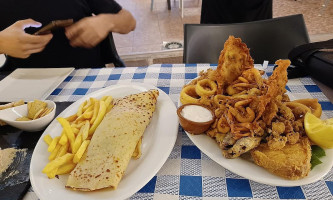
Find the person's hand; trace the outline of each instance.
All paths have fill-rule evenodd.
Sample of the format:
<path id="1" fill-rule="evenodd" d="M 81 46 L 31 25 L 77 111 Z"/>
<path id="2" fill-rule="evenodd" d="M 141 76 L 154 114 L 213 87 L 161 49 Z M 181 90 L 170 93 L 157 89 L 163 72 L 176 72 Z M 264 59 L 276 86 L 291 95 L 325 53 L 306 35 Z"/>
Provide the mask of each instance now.
<path id="1" fill-rule="evenodd" d="M 109 27 L 106 23 L 101 16 L 91 16 L 93 17 L 88 17 L 84 18 L 72 25 L 66 28 L 66 29 L 65 33 L 70 42 L 70 45 L 74 47 L 79 47 L 90 48 L 94 47 L 98 44 L 104 39 L 106 38 L 109 32 Z"/>
<path id="2" fill-rule="evenodd" d="M 31 54 L 41 52 L 49 42 L 53 36 L 52 34 L 42 35 L 33 35 L 25 33 L 24 29 L 30 27 L 40 27 L 42 24 L 31 19 L 22 20 L 18 21 L 12 25 L 0 32 L 0 53 L 4 53 L 13 57 L 22 58 L 28 58 Z"/>

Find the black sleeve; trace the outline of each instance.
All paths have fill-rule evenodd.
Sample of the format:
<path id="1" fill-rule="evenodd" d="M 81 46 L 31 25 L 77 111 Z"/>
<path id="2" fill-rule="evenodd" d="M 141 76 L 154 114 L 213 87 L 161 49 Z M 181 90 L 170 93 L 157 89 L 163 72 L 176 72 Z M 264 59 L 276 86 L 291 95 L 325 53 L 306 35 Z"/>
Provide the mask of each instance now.
<path id="1" fill-rule="evenodd" d="M 91 9 L 94 14 L 107 13 L 118 13 L 122 8 L 116 1 L 112 0 L 86 0 L 89 5 Z"/>

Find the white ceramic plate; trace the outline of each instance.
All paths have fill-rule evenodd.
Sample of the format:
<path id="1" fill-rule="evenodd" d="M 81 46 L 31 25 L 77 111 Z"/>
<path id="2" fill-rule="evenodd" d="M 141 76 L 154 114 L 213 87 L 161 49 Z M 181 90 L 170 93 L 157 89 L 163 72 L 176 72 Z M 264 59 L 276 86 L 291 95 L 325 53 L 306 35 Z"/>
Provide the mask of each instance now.
<path id="1" fill-rule="evenodd" d="M 25 101 L 32 101 L 36 99 L 44 100 L 56 89 L 59 84 L 63 82 L 66 78 L 75 68 L 19 68 L 14 71 L 1 81 L 0 82 L 0 93 L 6 95 L 0 95 L 0 102 L 10 102 L 19 100 L 23 99 Z"/>
<path id="2" fill-rule="evenodd" d="M 323 162 L 323 163 L 315 167 L 310 172 L 308 176 L 302 179 L 298 180 L 287 180 L 273 174 L 261 167 L 256 165 L 254 162 L 249 159 L 240 158 L 232 159 L 226 159 L 222 154 L 221 150 L 215 140 L 204 134 L 200 135 L 193 135 L 186 132 L 186 133 L 193 143 L 204 153 L 213 160 L 219 164 L 223 167 L 236 174 L 243 177 L 260 183 L 277 186 L 298 186 L 312 183 L 318 181 L 330 171 L 333 165 L 333 149 L 325 149 L 326 156 L 319 159 Z M 298 99 L 294 95 L 288 92 L 288 94 L 291 100 Z"/>
<path id="3" fill-rule="evenodd" d="M 105 189 L 93 192 L 80 192 L 67 189 L 65 187 L 68 175 L 63 175 L 53 179 L 48 179 L 46 175 L 41 172 L 48 161 L 49 152 L 47 152 L 47 145 L 43 140 L 43 135 L 38 142 L 33 153 L 30 168 L 30 179 L 33 188 L 38 197 L 42 200 L 57 200 L 61 199 L 82 200 L 106 199 L 111 200 L 128 198 L 144 186 L 158 171 L 166 161 L 174 146 L 177 136 L 179 123 L 176 111 L 176 107 L 168 95 L 159 89 L 160 94 L 158 98 L 156 109 L 151 122 L 145 131 L 142 143 L 142 155 L 140 159 L 136 160 L 131 160 L 127 168 L 124 176 L 116 190 Z M 156 87 L 144 84 L 136 83 L 132 85 L 117 85 L 108 87 L 89 94 L 74 103 L 61 113 L 59 116 L 69 116 L 75 113 L 78 109 L 81 103 L 90 97 L 94 97 L 99 98 L 105 95 L 111 95 L 115 98 L 119 97 L 123 97 L 130 94 L 138 93 L 152 89 L 157 89 Z M 58 122 L 54 120 L 45 131 L 42 135 L 49 134 L 53 137 L 61 134 L 62 128 Z"/>

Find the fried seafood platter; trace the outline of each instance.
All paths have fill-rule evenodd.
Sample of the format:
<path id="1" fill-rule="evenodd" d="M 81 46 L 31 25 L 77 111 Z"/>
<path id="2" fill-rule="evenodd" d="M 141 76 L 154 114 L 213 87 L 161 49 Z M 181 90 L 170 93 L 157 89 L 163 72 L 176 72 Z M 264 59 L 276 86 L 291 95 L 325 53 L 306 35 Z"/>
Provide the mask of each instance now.
<path id="1" fill-rule="evenodd" d="M 310 183 L 311 179 L 307 179 L 311 168 L 311 143 L 305 132 L 304 125 L 304 117 L 307 111 L 320 118 L 322 109 L 317 99 L 305 99 L 291 100 L 285 88 L 288 81 L 287 74 L 287 69 L 290 64 L 290 60 L 279 60 L 274 64 L 278 65 L 270 77 L 265 80 L 262 76 L 264 72 L 254 68 L 254 62 L 246 45 L 238 38 L 231 36 L 225 43 L 220 55 L 217 68 L 200 72 L 199 76 L 183 87 L 180 96 L 180 103 L 185 104 L 196 104 L 208 106 L 215 114 L 216 119 L 205 135 L 195 136 L 188 134 L 191 139 L 203 152 L 226 168 L 247 178 L 268 184 L 292 186 Z M 207 142 L 208 135 L 216 143 L 215 147 L 207 147 L 202 141 Z M 220 150 L 218 159 L 215 151 L 217 145 Z M 289 180 L 298 180 L 306 178 L 304 182 L 294 182 Z M 247 174 L 252 170 L 253 174 Z M 258 175 L 263 177 L 252 177 Z M 330 161 L 329 171 L 332 162 Z M 248 166 L 238 166 L 242 164 Z"/>

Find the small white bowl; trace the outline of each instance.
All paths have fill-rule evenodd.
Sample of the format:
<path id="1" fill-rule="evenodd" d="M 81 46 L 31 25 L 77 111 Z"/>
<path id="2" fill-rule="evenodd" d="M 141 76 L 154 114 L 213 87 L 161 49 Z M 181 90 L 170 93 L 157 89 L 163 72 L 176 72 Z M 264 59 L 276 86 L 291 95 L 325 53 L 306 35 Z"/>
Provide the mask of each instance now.
<path id="1" fill-rule="evenodd" d="M 47 100 L 43 101 L 45 102 L 49 105 L 46 106 L 49 108 L 53 108 L 51 112 L 45 116 L 42 117 L 34 120 L 28 121 L 15 121 L 16 119 L 20 117 L 27 116 L 28 111 L 27 104 L 6 109 L 2 110 L 0 110 L 0 120 L 1 120 L 12 126 L 25 131 L 32 132 L 41 130 L 47 126 L 53 119 L 55 116 L 56 105 L 53 101 Z"/>

